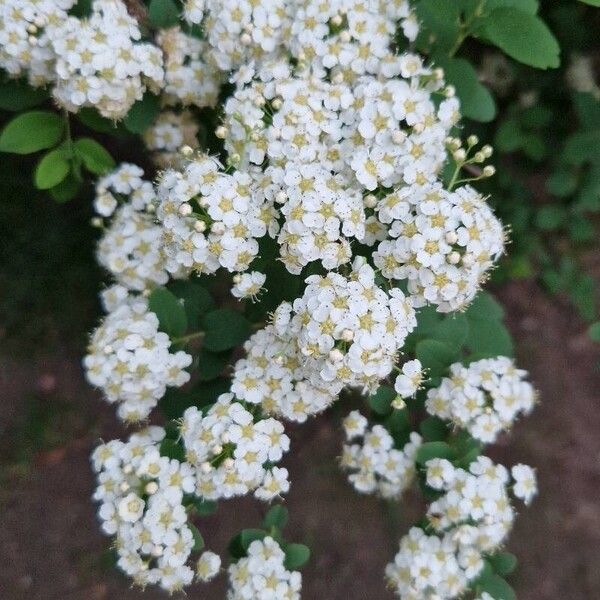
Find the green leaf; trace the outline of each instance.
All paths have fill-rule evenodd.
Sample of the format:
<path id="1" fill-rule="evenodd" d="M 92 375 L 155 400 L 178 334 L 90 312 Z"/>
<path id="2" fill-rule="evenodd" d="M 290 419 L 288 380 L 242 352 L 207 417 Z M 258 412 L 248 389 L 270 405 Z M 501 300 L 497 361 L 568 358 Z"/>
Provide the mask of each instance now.
<path id="1" fill-rule="evenodd" d="M 569 236 L 572 241 L 576 243 L 583 243 L 591 241 L 596 237 L 596 229 L 593 222 L 584 216 L 574 215 L 569 222 L 568 230 Z"/>
<path id="2" fill-rule="evenodd" d="M 66 177 L 70 170 L 70 163 L 65 157 L 64 149 L 57 148 L 44 155 L 36 167 L 34 174 L 34 180 L 35 186 L 39 189 L 49 189 L 59 185 Z"/>
<path id="3" fill-rule="evenodd" d="M 489 90 L 479 82 L 477 74 L 474 68 L 467 60 L 460 58 L 438 58 L 437 62 L 444 69 L 446 82 L 455 86 L 457 95 L 460 101 L 461 112 L 465 117 L 482 122 L 488 122 L 494 119 L 496 112 L 495 102 Z"/>
<path id="4" fill-rule="evenodd" d="M 76 115 L 80 122 L 89 128 L 101 133 L 107 133 L 115 135 L 119 130 L 116 124 L 112 121 L 103 117 L 94 109 L 87 107 L 81 109 Z"/>
<path id="5" fill-rule="evenodd" d="M 489 560 L 495 572 L 499 575 L 507 575 L 514 571 L 517 565 L 517 558 L 514 554 L 507 552 L 500 552 L 490 557 Z"/>
<path id="6" fill-rule="evenodd" d="M 180 15 L 180 12 L 177 6 L 173 0 L 151 0 L 148 12 L 149 19 L 153 26 L 160 29 L 172 27 L 178 23 Z"/>
<path id="7" fill-rule="evenodd" d="M 501 320 L 504 316 L 504 311 L 502 307 L 494 298 L 491 294 L 485 291 L 481 291 L 475 298 L 465 313 L 469 321 L 478 320 L 486 320 L 490 319 L 495 320 Z"/>
<path id="8" fill-rule="evenodd" d="M 0 135 L 0 151 L 21 154 L 26 154 L 53 147 L 59 143 L 63 135 L 64 125 L 63 119 L 55 113 L 46 111 L 32 111 L 21 114 L 10 121 L 5 127 Z"/>
<path id="9" fill-rule="evenodd" d="M 495 9 L 485 18 L 479 33 L 484 39 L 499 48 L 512 58 L 526 65 L 542 69 L 559 67 L 560 61 L 559 57 L 560 51 L 559 44 L 544 22 L 536 16 L 522 10 L 508 7 Z"/>
<path id="10" fill-rule="evenodd" d="M 101 144 L 90 138 L 81 138 L 74 142 L 74 149 L 75 153 L 82 161 L 87 170 L 96 175 L 103 175 L 115 168 L 115 162 L 110 154 Z"/>
<path id="11" fill-rule="evenodd" d="M 205 349 L 213 352 L 221 352 L 236 347 L 246 340 L 251 331 L 250 322 L 240 313 L 231 309 L 224 308 L 211 311 L 204 316 L 202 320 L 206 334 L 204 339 L 203 346 Z"/>
<path id="12" fill-rule="evenodd" d="M 19 80 L 9 80 L 0 82 L 0 109 L 8 111 L 19 112 L 38 105 L 48 99 L 48 94 L 43 88 L 32 88 L 24 82 Z"/>
<path id="13" fill-rule="evenodd" d="M 232 557 L 236 559 L 245 556 L 248 548 L 253 541 L 263 539 L 267 534 L 267 532 L 261 529 L 244 529 L 231 540 L 229 544 L 228 549 Z"/>
<path id="14" fill-rule="evenodd" d="M 181 336 L 185 333 L 187 326 L 187 320 L 185 311 L 182 304 L 172 292 L 163 287 L 159 287 L 152 291 L 148 300 L 149 309 L 157 315 L 160 326 L 160 330 L 166 333 L 172 338 L 176 338 Z"/>
<path id="15" fill-rule="evenodd" d="M 446 343 L 451 347 L 456 349 L 460 348 L 467 338 L 469 327 L 468 320 L 463 313 L 454 313 L 446 315 L 442 321 L 429 332 L 428 337 L 435 340 Z"/>
<path id="16" fill-rule="evenodd" d="M 434 441 L 430 442 L 427 442 L 423 444 L 418 448 L 415 459 L 418 465 L 423 466 L 430 460 L 436 458 L 441 458 L 451 460 L 454 458 L 454 452 L 450 446 L 446 442 L 438 441 Z"/>
<path id="17" fill-rule="evenodd" d="M 140 101 L 137 101 L 129 111 L 123 122 L 126 128 L 131 132 L 137 134 L 142 134 L 150 127 L 157 117 L 160 110 L 160 102 L 159 97 L 147 92 Z"/>
<path id="18" fill-rule="evenodd" d="M 600 7 L 600 0 L 579 0 L 582 2 L 589 5 L 596 7 Z"/>
<path id="19" fill-rule="evenodd" d="M 202 517 L 209 516 L 215 513 L 217 509 L 217 502 L 210 500 L 196 499 L 194 502 L 194 507 L 198 515 Z"/>
<path id="20" fill-rule="evenodd" d="M 418 42 L 420 48 L 427 48 L 431 43 L 438 52 L 447 52 L 453 47 L 459 35 L 460 29 L 458 8 L 454 2 L 449 2 L 446 0 L 420 0 L 415 6 L 418 18 L 421 24 L 421 29 Z"/>
<path id="21" fill-rule="evenodd" d="M 533 15 L 535 15 L 539 8 L 539 4 L 538 0 L 486 0 L 485 7 L 486 12 L 494 9 L 501 8 L 513 7 Z"/>
<path id="22" fill-rule="evenodd" d="M 77 194 L 80 188 L 80 182 L 70 173 L 63 181 L 49 190 L 51 197 L 58 203 L 64 203 L 73 199 Z"/>
<path id="23" fill-rule="evenodd" d="M 588 332 L 589 337 L 595 342 L 599 342 L 600 344 L 600 322 L 595 322 L 597 323 L 592 324 L 589 329 Z"/>
<path id="24" fill-rule="evenodd" d="M 227 351 L 220 353 L 209 352 L 202 348 L 198 354 L 198 379 L 201 381 L 210 381 L 220 376 L 229 362 L 231 357 L 231 351 Z"/>
<path id="25" fill-rule="evenodd" d="M 284 565 L 286 569 L 291 570 L 299 569 L 307 563 L 310 557 L 310 550 L 305 544 L 289 543 L 284 545 L 285 558 Z"/>
<path id="26" fill-rule="evenodd" d="M 485 578 L 478 584 L 478 588 L 482 591 L 486 592 L 492 596 L 496 600 L 516 600 L 516 596 L 513 589 L 511 587 L 503 578 L 495 574 L 493 574 Z"/>
<path id="27" fill-rule="evenodd" d="M 447 422 L 437 417 L 431 416 L 424 419 L 419 425 L 419 429 L 426 442 L 439 441 L 443 441 L 448 437 L 449 427 Z"/>
<path id="28" fill-rule="evenodd" d="M 183 303 L 187 318 L 188 326 L 193 331 L 200 329 L 200 317 L 214 307 L 214 301 L 208 290 L 199 281 L 179 280 L 170 283 L 169 288 Z"/>
<path id="29" fill-rule="evenodd" d="M 394 389 L 388 386 L 381 385 L 374 394 L 369 396 L 368 401 L 370 408 L 376 413 L 383 416 L 389 414 L 392 410 L 391 403 L 396 396 L 397 395 Z"/>
<path id="30" fill-rule="evenodd" d="M 269 509 L 263 520 L 262 526 L 266 529 L 273 527 L 277 528 L 281 530 L 285 527 L 289 519 L 289 515 L 288 510 L 284 506 L 280 505 L 275 505 Z"/>
<path id="31" fill-rule="evenodd" d="M 567 169 L 559 169 L 552 174 L 546 181 L 546 188 L 548 192 L 558 197 L 566 197 L 574 193 L 577 188 L 577 178 L 573 172 Z"/>
<path id="32" fill-rule="evenodd" d="M 185 461 L 185 452 L 183 447 L 173 439 L 166 438 L 161 441 L 160 447 L 160 455 L 171 459 L 175 459 L 181 462 Z"/>
<path id="33" fill-rule="evenodd" d="M 567 216 L 565 207 L 559 204 L 548 204 L 543 206 L 537 211 L 535 221 L 536 219 L 536 226 L 543 230 L 548 231 L 557 229 L 565 224 Z"/>
<path id="34" fill-rule="evenodd" d="M 599 130 L 585 131 L 578 132 L 570 136 L 567 140 L 563 153 L 563 159 L 570 163 L 578 165 L 587 162 L 591 162 L 600 163 L 600 153 L 598 149 L 600 148 L 600 128 Z"/>
<path id="35" fill-rule="evenodd" d="M 519 123 L 513 119 L 508 119 L 500 124 L 495 135 L 495 145 L 500 152 L 513 152 L 521 148 L 523 143 L 523 133 Z"/>
<path id="36" fill-rule="evenodd" d="M 183 390 L 176 388 L 168 388 L 165 394 L 159 401 L 159 408 L 161 412 L 166 418 L 173 419 L 178 419 L 188 407 L 192 406 L 203 407 L 213 403 L 222 394 L 230 391 L 231 383 L 230 379 L 226 378 L 218 378 L 209 382 L 202 383 L 194 386 L 192 390 Z"/>
<path id="37" fill-rule="evenodd" d="M 573 98 L 574 106 L 579 120 L 585 129 L 600 129 L 600 101 L 591 93 L 575 93 Z"/>
<path id="38" fill-rule="evenodd" d="M 187 525 L 190 529 L 192 533 L 194 542 L 192 549 L 193 552 L 198 552 L 204 548 L 205 544 L 204 540 L 201 534 L 195 525 L 188 520 Z"/>
<path id="39" fill-rule="evenodd" d="M 514 352 L 512 339 L 509 332 L 501 321 L 497 321 L 473 320 L 470 325 L 470 329 L 466 344 L 473 353 L 476 354 L 477 359 L 488 357 L 492 358 L 499 356 L 512 356 Z"/>
<path id="40" fill-rule="evenodd" d="M 444 374 L 452 363 L 458 358 L 458 354 L 456 350 L 445 343 L 435 340 L 428 339 L 418 342 L 416 346 L 416 358 L 420 360 L 423 366 L 429 370 L 430 379 L 433 379 Z"/>

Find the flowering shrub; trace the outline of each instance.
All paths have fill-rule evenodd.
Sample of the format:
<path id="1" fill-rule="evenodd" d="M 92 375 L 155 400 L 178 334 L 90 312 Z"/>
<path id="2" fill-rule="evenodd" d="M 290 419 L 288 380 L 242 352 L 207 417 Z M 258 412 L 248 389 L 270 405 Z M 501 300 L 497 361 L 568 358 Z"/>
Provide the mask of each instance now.
<path id="1" fill-rule="evenodd" d="M 84 365 L 89 380 L 133 430 L 128 440 L 103 443 L 92 455 L 103 532 L 115 538 L 119 567 L 141 587 L 154 583 L 171 592 L 217 576 L 225 559 L 208 550 L 196 525 L 222 501 L 248 494 L 265 503 L 281 500 L 291 487 L 283 455 L 294 450 L 285 429 L 289 420 L 302 423 L 329 408 L 343 393 L 365 397 L 365 410 L 352 412 L 342 421 L 346 438 L 339 463 L 358 492 L 397 499 L 416 482 L 429 504 L 424 518 L 401 539 L 399 553 L 383 571 L 395 593 L 402 599 L 477 597 L 507 600 L 515 595 L 504 578 L 515 566 L 515 558 L 502 550 L 515 518 L 511 496 L 530 504 L 536 493 L 535 471 L 529 467 L 496 465 L 481 453 L 522 414 L 534 409 L 535 392 L 515 363 L 499 305 L 481 289 L 505 249 L 508 232 L 476 186 L 493 175 L 492 148 L 473 135 L 461 138 L 461 116 L 488 121 L 496 110 L 493 98 L 468 62 L 454 54 L 472 36 L 533 67 L 557 67 L 559 47 L 531 0 L 518 7 L 513 1 L 303 0 L 186 0 L 47 2 L 5 2 L 0 11 L 0 62 L 24 108 L 36 106 L 48 93 L 61 111 L 35 110 L 18 115 L 0 134 L 0 150 L 25 154 L 46 150 L 35 170 L 34 183 L 60 201 L 71 200 L 84 180 L 83 171 L 96 175 L 94 224 L 102 229 L 96 256 L 114 283 L 101 293 L 106 314 L 93 333 Z M 260 528 L 242 529 L 229 544 L 229 598 L 298 599 L 309 548 L 284 539 L 287 510 L 273 503 Z M 145 145 L 143 165 L 120 163 L 93 137 L 73 137 L 71 123 L 124 140 L 135 133 Z M 148 417 L 161 412 L 164 426 L 148 426 Z M 23 88 L 19 76 L 36 89 Z"/>

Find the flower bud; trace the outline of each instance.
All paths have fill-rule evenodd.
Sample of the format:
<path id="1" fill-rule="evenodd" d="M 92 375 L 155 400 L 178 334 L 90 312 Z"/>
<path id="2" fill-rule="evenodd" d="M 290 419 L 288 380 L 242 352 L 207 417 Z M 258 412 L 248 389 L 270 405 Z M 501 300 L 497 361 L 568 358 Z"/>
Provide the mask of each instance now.
<path id="1" fill-rule="evenodd" d="M 336 27 L 341 25 L 343 21 L 343 19 L 341 15 L 339 14 L 335 14 L 331 19 L 331 23 Z"/>
<path id="2" fill-rule="evenodd" d="M 350 329 L 344 329 L 341 336 L 342 340 L 346 342 L 351 342 L 354 338 L 354 332 Z"/>
<path id="3" fill-rule="evenodd" d="M 251 44 L 252 42 L 252 38 L 249 33 L 245 32 L 240 36 L 240 41 L 242 45 L 247 46 Z"/>
<path id="4" fill-rule="evenodd" d="M 458 238 L 457 232 L 453 231 L 448 231 L 445 236 L 445 240 L 448 244 L 453 245 L 457 242 Z"/>
<path id="5" fill-rule="evenodd" d="M 469 146 L 473 146 L 479 143 L 479 138 L 475 135 L 471 135 L 467 138 L 467 142 Z"/>
<path id="6" fill-rule="evenodd" d="M 152 482 L 147 483 L 145 487 L 145 491 L 148 495 L 152 495 L 156 493 L 158 490 L 158 484 L 154 481 L 150 481 Z"/>
<path id="7" fill-rule="evenodd" d="M 376 196 L 372 194 L 368 194 L 368 195 L 364 197 L 364 203 L 365 207 L 370 208 L 375 208 L 377 205 L 377 198 Z"/>
<path id="8" fill-rule="evenodd" d="M 494 175 L 496 171 L 495 167 L 491 165 L 488 165 L 484 167 L 483 171 L 483 175 L 486 177 L 490 177 Z"/>
<path id="9" fill-rule="evenodd" d="M 344 356 L 342 352 L 339 349 L 335 348 L 329 352 L 329 360 L 333 362 L 339 362 L 343 360 Z"/>
<path id="10" fill-rule="evenodd" d="M 460 148 L 453 153 L 453 157 L 455 161 L 460 162 L 464 161 L 466 157 L 466 153 L 464 149 Z"/>
<path id="11" fill-rule="evenodd" d="M 192 206 L 188 203 L 184 203 L 182 204 L 181 204 L 178 210 L 179 214 L 182 216 L 189 216 L 193 211 Z"/>
<path id="12" fill-rule="evenodd" d="M 206 229 L 206 224 L 203 220 L 199 220 L 194 223 L 194 227 L 195 231 L 199 233 L 203 233 Z"/>
<path id="13" fill-rule="evenodd" d="M 452 251 L 447 257 L 447 263 L 455 265 L 459 263 L 461 259 L 460 253 L 456 251 Z"/>
<path id="14" fill-rule="evenodd" d="M 216 128 L 215 133 L 216 137 L 220 139 L 225 139 L 228 133 L 228 129 L 225 126 L 221 125 Z"/>
<path id="15" fill-rule="evenodd" d="M 343 43 L 347 43 L 350 42 L 351 38 L 350 32 L 347 30 L 345 30 L 340 32 L 340 39 Z"/>
<path id="16" fill-rule="evenodd" d="M 191 156 L 193 154 L 194 150 L 188 145 L 183 145 L 180 150 L 181 154 L 187 157 Z"/>
<path id="17" fill-rule="evenodd" d="M 223 235 L 225 232 L 225 225 L 221 222 L 216 222 L 212 224 L 211 228 L 211 232 L 216 234 L 219 235 Z"/>

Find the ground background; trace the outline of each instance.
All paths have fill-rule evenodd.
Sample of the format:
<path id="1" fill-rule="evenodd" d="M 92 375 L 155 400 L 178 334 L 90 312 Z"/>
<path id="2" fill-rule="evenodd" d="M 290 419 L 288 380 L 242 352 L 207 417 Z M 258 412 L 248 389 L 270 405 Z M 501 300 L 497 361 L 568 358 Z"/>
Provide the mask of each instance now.
<path id="1" fill-rule="evenodd" d="M 0 598 L 6 600 L 151 600 L 168 597 L 159 591 L 138 592 L 108 565 L 108 539 L 100 535 L 90 497 L 94 488 L 87 457 L 97 441 L 125 435 L 110 408 L 85 384 L 79 364 L 87 332 L 96 320 L 95 293 L 100 284 L 99 274 L 92 266 L 92 240 L 84 224 L 89 216 L 85 205 L 59 207 L 41 197 L 23 199 L 23 187 L 30 185 L 12 172 L 9 183 L 0 175 L 0 523 Z M 519 423 L 512 436 L 491 449 L 493 458 L 511 463 L 524 461 L 537 467 L 542 493 L 530 509 L 522 511 L 508 547 L 520 557 L 520 568 L 510 579 L 521 600 L 593 600 L 600 597 L 600 431 L 598 350 L 586 336 L 586 326 L 567 303 L 548 295 L 533 281 L 521 280 L 495 289 L 509 316 L 509 325 L 517 341 L 519 364 L 528 369 L 541 393 L 541 403 L 532 416 Z M 294 482 L 286 503 L 292 516 L 288 537 L 311 544 L 314 558 L 304 572 L 304 600 L 391 600 L 394 596 L 383 586 L 382 571 L 395 552 L 399 537 L 420 510 L 418 499 L 410 497 L 391 509 L 373 498 L 355 495 L 335 465 L 340 447 L 339 415 L 334 412 L 292 431 L 294 452 L 285 461 Z M 242 526 L 259 524 L 262 507 L 251 501 L 222 502 L 219 512 L 202 523 L 201 530 L 211 549 L 222 550 L 230 536 Z M 189 599 L 223 600 L 223 579 L 210 587 L 191 588 Z M 19 170 L 17 163 L 4 163 L 0 169 Z"/>

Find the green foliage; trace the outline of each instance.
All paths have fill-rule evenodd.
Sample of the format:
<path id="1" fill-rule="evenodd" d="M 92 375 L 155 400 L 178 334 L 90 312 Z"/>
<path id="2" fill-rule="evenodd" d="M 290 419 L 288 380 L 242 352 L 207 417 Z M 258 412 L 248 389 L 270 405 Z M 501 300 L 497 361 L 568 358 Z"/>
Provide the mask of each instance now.
<path id="1" fill-rule="evenodd" d="M 0 151 L 21 154 L 27 154 L 54 147 L 61 141 L 64 130 L 64 121 L 58 114 L 47 111 L 32 111 L 18 115 L 7 124 L 0 135 Z"/>
<path id="2" fill-rule="evenodd" d="M 160 102 L 159 97 L 147 92 L 142 99 L 135 103 L 128 113 L 123 122 L 127 130 L 135 134 L 142 134 L 153 124 L 160 111 Z"/>
<path id="3" fill-rule="evenodd" d="M 517 558 L 514 554 L 507 552 L 500 552 L 490 557 L 489 561 L 494 571 L 499 575 L 503 576 L 512 573 L 515 569 L 517 565 Z"/>
<path id="4" fill-rule="evenodd" d="M 433 441 L 431 442 L 426 442 L 419 447 L 416 454 L 416 463 L 421 466 L 423 466 L 430 460 L 437 458 L 441 458 L 451 460 L 455 457 L 455 453 L 448 443 L 441 441 Z"/>
<path id="5" fill-rule="evenodd" d="M 74 142 L 73 147 L 75 155 L 80 158 L 86 169 L 95 175 L 103 175 L 115 168 L 116 164 L 109 152 L 98 142 L 90 138 L 80 138 Z"/>
<path id="6" fill-rule="evenodd" d="M 296 570 L 304 566 L 310 558 L 310 550 L 305 544 L 290 543 L 284 544 L 283 548 L 285 553 L 285 558 L 284 565 L 287 570 Z"/>
<path id="7" fill-rule="evenodd" d="M 0 81 L 0 110 L 17 112 L 37 106 L 47 100 L 48 96 L 47 92 L 43 89 L 30 87 L 25 82 L 18 80 L 11 79 L 4 81 Z"/>
<path id="8" fill-rule="evenodd" d="M 173 0 L 151 0 L 148 12 L 148 16 L 152 25 L 157 28 L 167 28 L 172 27 L 178 24 L 181 11 Z"/>
<path id="9" fill-rule="evenodd" d="M 165 332 L 172 338 L 182 337 L 185 332 L 187 327 L 187 319 L 185 310 L 181 301 L 170 291 L 162 286 L 154 290 L 150 295 L 148 301 L 149 309 L 156 314 L 159 321 L 161 331 Z"/>
<path id="10" fill-rule="evenodd" d="M 39 189 L 46 190 L 54 187 L 60 184 L 65 178 L 69 172 L 70 168 L 70 164 L 68 159 L 68 155 L 64 148 L 57 148 L 45 154 L 37 164 L 34 174 L 34 178 L 35 186 Z"/>
<path id="11" fill-rule="evenodd" d="M 262 527 L 269 529 L 273 527 L 281 530 L 287 525 L 289 518 L 288 510 L 283 505 L 275 505 L 269 509 L 263 520 Z"/>
<path id="12" fill-rule="evenodd" d="M 375 393 L 369 396 L 368 401 L 370 408 L 376 413 L 380 415 L 388 415 L 392 410 L 391 403 L 397 394 L 393 388 L 382 384 Z"/>
<path id="13" fill-rule="evenodd" d="M 501 7 L 494 10 L 485 18 L 478 32 L 482 39 L 498 47 L 509 56 L 522 63 L 530 66 L 542 69 L 558 67 L 560 63 L 559 56 L 560 50 L 558 42 L 543 21 L 529 12 L 513 7 Z"/>
<path id="14" fill-rule="evenodd" d="M 250 333 L 251 329 L 250 322 L 239 312 L 231 309 L 223 308 L 208 312 L 202 319 L 203 327 L 205 334 L 203 345 L 205 349 L 214 352 L 223 352 L 239 345 L 246 340 Z"/>

